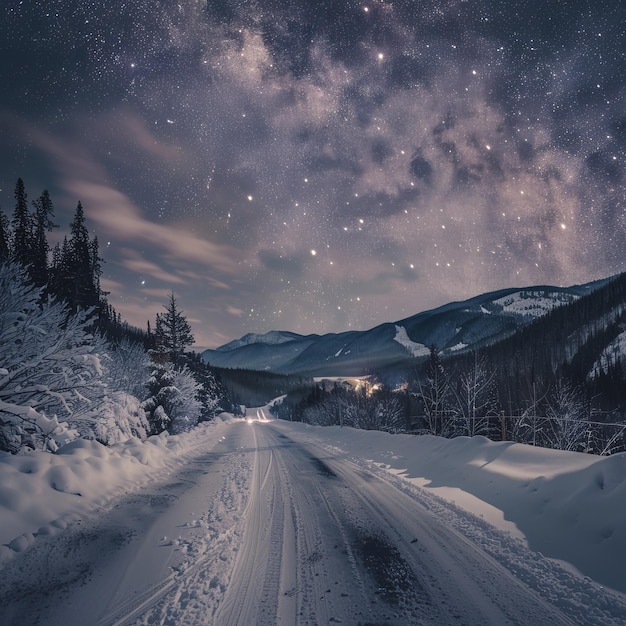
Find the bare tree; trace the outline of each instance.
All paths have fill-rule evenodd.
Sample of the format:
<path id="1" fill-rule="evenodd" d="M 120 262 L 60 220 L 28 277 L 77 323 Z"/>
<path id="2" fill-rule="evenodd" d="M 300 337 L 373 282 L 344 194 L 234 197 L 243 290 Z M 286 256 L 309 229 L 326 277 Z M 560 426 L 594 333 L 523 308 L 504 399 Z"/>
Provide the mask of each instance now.
<path id="1" fill-rule="evenodd" d="M 549 389 L 544 389 L 544 385 L 540 382 L 533 382 L 529 387 L 527 403 L 527 407 L 523 412 L 519 419 L 515 421 L 512 432 L 511 437 L 514 441 L 529 444 L 534 446 L 541 445 L 545 445 L 546 435 L 549 420 L 545 415 L 545 402 Z"/>
<path id="2" fill-rule="evenodd" d="M 565 379 L 558 378 L 548 399 L 548 414 L 550 427 L 546 434 L 549 446 L 556 449 L 578 451 L 585 451 L 589 437 L 590 425 L 587 418 L 584 399 L 581 390 Z"/>
<path id="3" fill-rule="evenodd" d="M 485 357 L 477 351 L 473 351 L 469 367 L 460 374 L 457 388 L 452 387 L 456 400 L 458 411 L 455 419 L 456 433 L 471 436 L 489 434 L 489 419 L 498 415 L 498 406 L 495 382 L 495 372 L 489 366 Z"/>
<path id="4" fill-rule="evenodd" d="M 422 402 L 428 430 L 432 435 L 451 436 L 453 428 L 453 411 L 451 410 L 452 392 L 448 375 L 443 366 L 436 347 L 431 345 L 426 380 L 424 381 L 418 377 L 417 384 L 417 396 Z"/>

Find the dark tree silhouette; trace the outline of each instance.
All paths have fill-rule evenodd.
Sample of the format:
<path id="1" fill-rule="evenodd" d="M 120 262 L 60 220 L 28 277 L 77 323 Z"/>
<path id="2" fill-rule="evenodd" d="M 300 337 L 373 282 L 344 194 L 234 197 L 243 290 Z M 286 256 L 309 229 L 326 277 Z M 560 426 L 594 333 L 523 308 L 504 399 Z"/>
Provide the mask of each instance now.
<path id="1" fill-rule="evenodd" d="M 157 350 L 168 354 L 171 361 L 175 363 L 179 362 L 185 348 L 193 344 L 194 338 L 189 324 L 182 311 L 179 310 L 173 291 L 170 296 L 168 304 L 164 305 L 165 313 L 157 314 L 155 332 Z"/>
<path id="2" fill-rule="evenodd" d="M 49 271 L 48 257 L 50 249 L 47 238 L 46 233 L 51 231 L 56 226 L 52 220 L 54 213 L 54 207 L 48 191 L 44 190 L 40 197 L 33 203 L 35 208 L 34 225 L 31 244 L 29 273 L 34 284 L 38 287 L 42 287 L 48 284 L 49 280 Z"/>
<path id="3" fill-rule="evenodd" d="M 13 237 L 12 254 L 12 260 L 26 267 L 30 266 L 31 258 L 32 222 L 27 203 L 27 195 L 24 183 L 22 179 L 18 178 L 15 189 L 15 200 L 16 202 L 12 222 Z"/>
<path id="4" fill-rule="evenodd" d="M 9 241 L 9 224 L 8 220 L 0 208 L 0 264 L 8 260 L 10 256 Z"/>

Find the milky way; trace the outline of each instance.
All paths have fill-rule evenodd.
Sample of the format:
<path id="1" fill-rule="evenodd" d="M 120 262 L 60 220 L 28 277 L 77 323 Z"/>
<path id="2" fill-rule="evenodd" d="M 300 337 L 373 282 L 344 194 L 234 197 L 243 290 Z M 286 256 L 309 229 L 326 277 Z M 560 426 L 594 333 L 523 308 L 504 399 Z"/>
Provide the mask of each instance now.
<path id="1" fill-rule="evenodd" d="M 193 325 L 199 346 L 214 346 L 245 333 L 278 329 L 317 333 L 366 328 L 499 287 L 584 282 L 625 270 L 626 10 L 623 2 L 468 1 L 416 2 L 267 1 L 263 2 L 50 1 L 5 3 L 0 16 L 0 205 L 11 216 L 15 180 L 21 175 L 32 199 L 48 187 L 57 207 L 57 220 L 66 228 L 80 199 L 105 258 L 103 283 L 111 302 L 128 322 L 141 326 L 159 310 L 172 289 Z"/>

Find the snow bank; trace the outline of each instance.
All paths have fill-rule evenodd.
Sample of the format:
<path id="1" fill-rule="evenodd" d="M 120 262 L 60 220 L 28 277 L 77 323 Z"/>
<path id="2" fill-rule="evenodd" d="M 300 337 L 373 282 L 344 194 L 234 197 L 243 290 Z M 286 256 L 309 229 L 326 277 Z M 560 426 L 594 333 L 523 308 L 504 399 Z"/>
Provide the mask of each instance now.
<path id="1" fill-rule="evenodd" d="M 104 505 L 114 497 L 132 491 L 154 479 L 161 471 L 166 472 L 188 457 L 198 453 L 199 448 L 217 440 L 217 435 L 207 437 L 210 431 L 218 428 L 228 417 L 222 414 L 220 421 L 203 424 L 193 431 L 174 436 L 163 433 L 143 441 L 135 438 L 107 447 L 93 440 L 76 440 L 64 446 L 55 455 L 38 451 L 14 456 L 0 451 L 0 564 L 15 553 L 25 550 L 38 536 L 59 534 L 70 522 Z"/>
<path id="2" fill-rule="evenodd" d="M 538 448 L 509 442 L 492 442 L 483 437 L 447 439 L 431 436 L 398 435 L 336 427 L 316 427 L 276 420 L 274 426 L 295 434 L 299 440 L 321 445 L 334 455 L 345 455 L 371 462 L 480 516 L 495 525 L 525 539 L 531 549 L 569 563 L 595 580 L 626 593 L 626 453 L 605 457 Z M 56 535 L 74 520 L 107 504 L 115 497 L 135 490 L 215 445 L 232 416 L 223 413 L 214 421 L 177 436 L 158 435 L 143 441 L 133 439 L 106 447 L 94 441 L 76 440 L 53 454 L 34 452 L 16 456 L 0 453 L 0 563 L 31 545 L 38 536 Z"/>
<path id="3" fill-rule="evenodd" d="M 379 432 L 336 427 L 325 428 L 295 424 L 288 426 L 323 440 L 336 453 L 340 452 L 370 460 L 387 470 L 456 503 L 496 525 L 526 539 L 530 548 L 550 557 L 568 562 L 585 575 L 626 593 L 626 453 L 605 457 L 540 448 L 509 442 L 493 442 L 483 437 L 447 439 L 431 436 L 392 435 Z"/>

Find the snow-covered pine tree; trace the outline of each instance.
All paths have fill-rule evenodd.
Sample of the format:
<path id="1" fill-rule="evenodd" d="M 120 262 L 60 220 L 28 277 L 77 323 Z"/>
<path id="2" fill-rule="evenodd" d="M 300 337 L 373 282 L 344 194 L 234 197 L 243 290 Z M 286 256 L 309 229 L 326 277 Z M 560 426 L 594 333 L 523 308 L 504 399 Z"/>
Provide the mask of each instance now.
<path id="1" fill-rule="evenodd" d="M 217 413 L 224 410 L 229 410 L 231 405 L 227 391 L 222 383 L 217 379 L 211 366 L 204 361 L 196 352 L 186 353 L 187 366 L 200 386 L 197 397 L 202 406 L 201 413 L 199 421 L 208 421 L 214 418 Z"/>
<path id="2" fill-rule="evenodd" d="M 149 377 L 144 384 L 150 396 L 141 403 L 141 408 L 145 411 L 151 434 L 158 434 L 168 429 L 171 425 L 172 421 L 169 414 L 172 409 L 171 399 L 175 396 L 176 390 L 174 385 L 175 375 L 173 364 L 165 359 L 162 354 L 150 350 L 151 360 L 149 367 Z"/>

